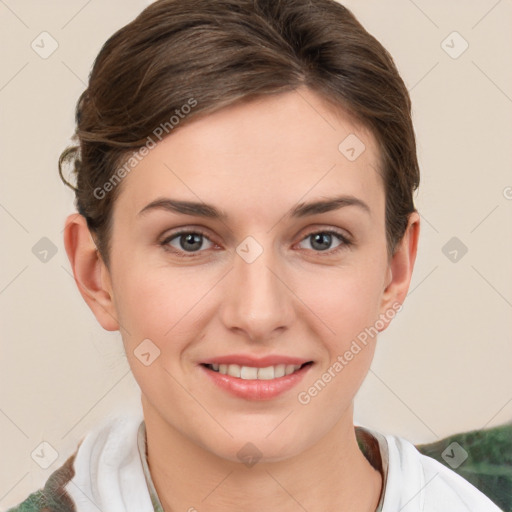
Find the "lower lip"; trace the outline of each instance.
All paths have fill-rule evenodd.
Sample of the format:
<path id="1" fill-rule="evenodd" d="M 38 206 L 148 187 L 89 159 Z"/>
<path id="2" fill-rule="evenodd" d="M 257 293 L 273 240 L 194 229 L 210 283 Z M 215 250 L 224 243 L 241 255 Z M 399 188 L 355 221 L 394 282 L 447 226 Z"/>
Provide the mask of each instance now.
<path id="1" fill-rule="evenodd" d="M 225 375 L 210 369 L 202 365 L 200 367 L 214 383 L 222 389 L 227 391 L 235 396 L 250 400 L 266 400 L 274 398 L 288 391 L 299 383 L 310 369 L 313 364 L 308 364 L 291 374 L 270 380 L 248 379 L 237 378 L 229 375 Z"/>

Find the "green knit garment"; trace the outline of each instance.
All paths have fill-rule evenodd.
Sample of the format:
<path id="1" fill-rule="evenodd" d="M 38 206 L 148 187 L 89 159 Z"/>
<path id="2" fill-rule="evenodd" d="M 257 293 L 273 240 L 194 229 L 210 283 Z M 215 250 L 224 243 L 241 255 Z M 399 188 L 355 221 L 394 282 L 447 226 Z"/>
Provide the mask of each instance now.
<path id="1" fill-rule="evenodd" d="M 51 474 L 43 488 L 30 494 L 22 503 L 15 507 L 8 510 L 7 512 L 76 512 L 74 505 L 65 491 L 64 487 L 69 480 L 74 476 L 73 464 L 76 452 L 67 459 L 65 463 Z"/>

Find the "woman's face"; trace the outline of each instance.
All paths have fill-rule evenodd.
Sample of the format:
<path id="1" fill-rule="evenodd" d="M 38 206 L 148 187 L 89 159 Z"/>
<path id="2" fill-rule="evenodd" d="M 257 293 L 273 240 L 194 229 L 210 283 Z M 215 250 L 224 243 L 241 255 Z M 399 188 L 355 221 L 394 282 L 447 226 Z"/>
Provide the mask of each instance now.
<path id="1" fill-rule="evenodd" d="M 385 230 L 385 194 L 378 168 L 378 149 L 372 135 L 334 112 L 311 91 L 304 89 L 230 107 L 184 125 L 154 147 L 125 178 L 114 208 L 109 291 L 112 297 L 112 314 L 117 319 L 131 369 L 142 391 L 145 421 L 172 430 L 221 457 L 237 461 L 240 448 L 250 441 L 266 461 L 283 459 L 301 453 L 328 433 L 340 420 L 351 426 L 353 399 L 370 366 L 375 346 L 375 333 L 394 316 L 405 291 L 392 291 L 393 261 L 387 258 Z M 244 367 L 238 375 L 236 366 L 218 366 L 227 376 L 204 364 L 227 365 L 231 362 Z M 289 376 L 281 374 L 305 362 L 312 362 Z M 193 203 L 179 210 L 166 201 Z M 327 200 L 329 207 L 306 207 Z M 158 199 L 160 206 L 148 207 Z"/>

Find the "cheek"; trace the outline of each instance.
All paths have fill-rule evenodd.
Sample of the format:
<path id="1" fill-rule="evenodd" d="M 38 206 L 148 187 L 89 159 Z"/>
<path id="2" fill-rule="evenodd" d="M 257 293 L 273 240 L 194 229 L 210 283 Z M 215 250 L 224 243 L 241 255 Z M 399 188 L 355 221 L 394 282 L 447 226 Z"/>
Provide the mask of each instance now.
<path id="1" fill-rule="evenodd" d="M 132 358 L 132 368 L 140 365 L 135 359 L 143 341 L 149 339 L 156 347 L 155 351 L 158 355 L 158 366 L 162 366 L 172 372 L 176 370 L 182 371 L 184 358 L 190 358 L 192 344 L 200 344 L 207 324 L 218 309 L 218 302 L 213 303 L 215 297 L 223 297 L 218 272 L 206 270 L 200 272 L 197 267 L 173 267 L 160 264 L 154 266 L 145 264 L 138 267 L 133 264 L 120 270 L 115 293 L 119 299 L 116 303 L 116 308 L 122 328 L 122 336 L 128 358 Z M 212 293 L 215 287 L 217 293 Z"/>
<path id="2" fill-rule="evenodd" d="M 343 343 L 355 336 L 366 327 L 373 324 L 378 315 L 379 307 L 382 291 L 379 286 L 382 280 L 381 273 L 377 266 L 369 267 L 362 265 L 336 269 L 328 273 L 318 273 L 303 281 L 297 294 L 312 311 L 325 325 L 329 334 L 339 343 Z"/>
<path id="3" fill-rule="evenodd" d="M 179 388 L 174 386 L 174 379 L 170 376 L 175 374 L 193 336 L 193 330 L 198 322 L 198 316 L 203 314 L 199 300 L 205 292 L 197 288 L 184 272 L 173 272 L 163 268 L 150 270 L 145 266 L 139 270 L 133 266 L 124 269 L 126 278 L 119 281 L 115 292 L 120 299 L 115 305 L 123 328 L 122 336 L 126 354 L 133 374 L 143 392 L 154 399 L 166 400 L 166 394 L 180 393 Z"/>
<path id="4" fill-rule="evenodd" d="M 173 271 L 164 268 L 152 269 L 145 265 L 138 268 L 133 265 L 128 268 L 121 269 L 120 276 L 115 287 L 116 307 L 121 324 L 132 343 L 136 343 L 139 339 L 149 338 L 154 340 L 157 345 L 172 336 L 174 326 L 186 323 L 187 315 L 199 301 L 204 292 L 198 289 L 198 279 L 190 279 L 186 271 Z"/>
<path id="5" fill-rule="evenodd" d="M 357 270 L 353 267 L 333 273 L 330 277 L 317 281 L 318 286 L 311 289 L 306 302 L 322 322 L 322 342 L 326 353 L 317 372 L 304 382 L 297 397 L 299 402 L 310 415 L 324 418 L 325 428 L 332 426 L 350 405 L 367 374 L 374 356 L 376 337 L 372 327 L 378 317 L 380 290 L 377 284 L 380 278 L 379 271 L 366 267 Z"/>

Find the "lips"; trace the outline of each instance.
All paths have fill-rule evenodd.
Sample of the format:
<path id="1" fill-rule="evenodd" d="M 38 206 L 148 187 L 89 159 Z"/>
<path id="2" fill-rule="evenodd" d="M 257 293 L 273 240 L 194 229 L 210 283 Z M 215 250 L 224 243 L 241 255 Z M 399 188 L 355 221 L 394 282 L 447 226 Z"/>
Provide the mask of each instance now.
<path id="1" fill-rule="evenodd" d="M 252 400 L 267 400 L 278 396 L 298 384 L 314 363 L 310 360 L 293 357 L 276 355 L 259 358 L 249 355 L 227 355 L 204 360 L 199 366 L 207 377 L 220 388 L 237 397 Z"/>

